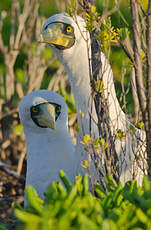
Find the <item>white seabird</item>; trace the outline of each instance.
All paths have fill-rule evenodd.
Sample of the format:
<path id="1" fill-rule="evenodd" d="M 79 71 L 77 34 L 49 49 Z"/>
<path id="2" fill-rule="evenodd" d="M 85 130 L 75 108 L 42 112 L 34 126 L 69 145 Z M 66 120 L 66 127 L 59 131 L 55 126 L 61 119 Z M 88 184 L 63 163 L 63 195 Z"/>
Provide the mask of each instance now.
<path id="1" fill-rule="evenodd" d="M 79 142 L 83 138 L 85 134 L 90 134 L 90 119 L 89 112 L 92 111 L 92 136 L 98 137 L 97 117 L 94 104 L 91 95 L 90 77 L 89 70 L 89 56 L 91 59 L 91 45 L 89 32 L 87 30 L 85 20 L 78 16 L 71 17 L 66 13 L 59 13 L 47 19 L 43 26 L 41 34 L 40 41 L 46 43 L 54 52 L 64 66 L 68 74 L 75 100 L 78 118 L 78 122 L 81 128 L 78 136 L 78 143 L 75 152 L 81 156 L 84 151 L 83 147 Z M 118 137 L 115 141 L 115 146 L 119 161 L 119 176 L 120 180 L 123 184 L 127 181 L 135 178 L 140 186 L 141 186 L 143 177 L 146 172 L 146 136 L 144 131 L 134 128 L 134 132 L 129 131 L 131 124 L 122 110 L 117 99 L 114 84 L 112 70 L 108 61 L 103 53 L 101 53 L 101 59 L 102 77 L 104 89 L 104 95 L 108 104 L 108 108 L 110 127 L 112 135 L 116 136 L 119 130 L 126 134 L 126 137 L 119 140 Z M 84 115 L 84 117 L 80 115 L 81 111 Z M 90 109 L 92 104 L 92 110 Z M 93 122 L 94 119 L 97 122 Z"/>
<path id="2" fill-rule="evenodd" d="M 67 108 L 66 104 L 64 100 L 61 96 L 56 93 L 49 90 L 39 90 L 31 93 L 25 96 L 21 101 L 19 105 L 19 115 L 21 122 L 23 126 L 26 139 L 27 153 L 27 164 L 26 185 L 32 185 L 36 190 L 40 198 L 44 198 L 44 193 L 47 189 L 51 182 L 56 181 L 60 181 L 59 174 L 59 170 L 63 170 L 73 184 L 75 176 L 75 160 L 74 147 L 68 133 L 68 119 Z"/>

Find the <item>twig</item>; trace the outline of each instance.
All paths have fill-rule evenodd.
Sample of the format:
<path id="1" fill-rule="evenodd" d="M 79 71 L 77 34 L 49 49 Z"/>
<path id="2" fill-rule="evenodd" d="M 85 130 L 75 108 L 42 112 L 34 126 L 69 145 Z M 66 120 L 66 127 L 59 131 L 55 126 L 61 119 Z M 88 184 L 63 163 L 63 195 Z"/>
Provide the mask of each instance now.
<path id="1" fill-rule="evenodd" d="M 132 67 L 131 72 L 131 79 L 132 91 L 134 103 L 135 118 L 135 123 L 137 123 L 139 119 L 139 113 L 140 109 L 139 106 L 139 102 L 138 98 L 136 85 L 135 72 L 134 67 Z"/>
<path id="2" fill-rule="evenodd" d="M 147 15 L 147 33 L 146 31 L 147 48 L 146 56 L 147 62 L 147 73 L 146 77 L 147 87 L 147 119 L 148 117 L 147 124 L 148 124 L 146 128 L 147 144 L 147 160 L 149 168 L 148 171 L 149 176 L 151 177 L 151 0 L 149 0 L 148 10 Z"/>
<path id="3" fill-rule="evenodd" d="M 18 162 L 17 173 L 19 175 L 20 175 L 22 170 L 24 158 L 25 158 L 26 153 L 24 150 L 22 153 L 21 151 L 20 157 Z"/>
<path id="4" fill-rule="evenodd" d="M 133 27 L 134 43 L 134 58 L 135 66 L 134 64 L 136 78 L 136 82 L 137 90 L 139 101 L 140 106 L 144 121 L 145 123 L 146 117 L 145 111 L 146 107 L 146 98 L 144 85 L 143 78 L 143 74 L 141 58 L 141 32 L 139 18 L 137 6 L 137 4 L 136 0 L 131 0 L 130 2 L 131 6 L 132 22 Z"/>
<path id="5" fill-rule="evenodd" d="M 8 166 L 4 163 L 1 161 L 0 162 L 0 170 L 1 170 L 10 175 L 14 177 L 16 177 L 14 178 L 21 180 L 19 179 L 24 179 L 23 176 L 20 175 L 15 171 L 9 168 L 9 166 Z"/>
<path id="6" fill-rule="evenodd" d="M 6 113 L 0 116 L 0 120 L 1 120 L 13 114 L 14 113 L 18 112 L 18 108 L 15 108 Z"/>

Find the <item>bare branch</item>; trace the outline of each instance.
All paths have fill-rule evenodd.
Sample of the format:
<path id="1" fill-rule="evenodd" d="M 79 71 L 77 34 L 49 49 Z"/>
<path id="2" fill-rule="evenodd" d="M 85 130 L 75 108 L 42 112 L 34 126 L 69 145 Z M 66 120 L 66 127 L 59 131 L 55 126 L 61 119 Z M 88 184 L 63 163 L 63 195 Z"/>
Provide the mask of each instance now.
<path id="1" fill-rule="evenodd" d="M 146 33 L 147 41 L 147 51 L 146 55 L 147 63 L 147 80 L 146 78 L 147 82 L 147 109 L 148 113 L 149 125 L 151 128 L 151 1 L 149 1 L 149 4 L 147 16 L 147 35 Z"/>
<path id="2" fill-rule="evenodd" d="M 132 91 L 134 103 L 135 117 L 135 122 L 136 124 L 139 120 L 139 110 L 140 112 L 139 102 L 138 98 L 136 85 L 135 72 L 134 67 L 132 67 L 131 72 L 131 79 Z"/>
<path id="3" fill-rule="evenodd" d="M 3 41 L 2 36 L 2 32 L 3 20 L 4 18 L 2 14 L 4 13 L 2 11 L 0 21 L 0 49 L 3 54 L 7 53 L 8 49 L 4 44 Z"/>
<path id="4" fill-rule="evenodd" d="M 9 166 L 8 166 L 4 163 L 0 161 L 0 169 L 9 175 L 10 175 L 16 178 L 17 179 L 22 179 L 24 178 L 15 171 L 9 168 Z"/>
<path id="5" fill-rule="evenodd" d="M 134 65 L 136 78 L 136 82 L 137 90 L 139 101 L 140 106 L 143 116 L 144 121 L 145 121 L 145 117 L 146 101 L 145 89 L 143 79 L 143 74 L 141 56 L 141 31 L 139 18 L 137 5 L 137 1 L 136 0 L 132 0 L 130 1 L 131 7 L 132 20 L 134 39 L 134 60 L 135 64 Z"/>
<path id="6" fill-rule="evenodd" d="M 15 108 L 11 110 L 4 114 L 0 116 L 0 120 L 4 119 L 5 117 L 9 116 L 14 113 L 18 112 L 18 108 Z"/>
<path id="7" fill-rule="evenodd" d="M 30 2 L 30 0 L 26 0 L 24 4 L 23 12 L 22 13 L 19 17 L 19 25 L 17 33 L 15 40 L 14 49 L 18 49 L 19 48 L 19 44 L 22 34 L 25 24 L 26 21 L 36 0 Z"/>
<path id="8" fill-rule="evenodd" d="M 147 30 L 146 34 L 147 44 L 147 50 L 146 54 L 147 64 L 147 73 L 146 77 L 147 87 L 147 115 L 148 123 L 146 132 L 147 136 L 147 154 L 149 170 L 148 171 L 150 177 L 151 175 L 151 0 L 149 0 L 148 10 L 147 15 Z"/>
<path id="9" fill-rule="evenodd" d="M 12 1 L 11 14 L 11 20 L 10 18 L 11 24 L 10 38 L 9 41 L 10 49 L 12 50 L 14 45 L 15 37 L 15 18 L 16 4 L 16 0 L 14 0 Z"/>

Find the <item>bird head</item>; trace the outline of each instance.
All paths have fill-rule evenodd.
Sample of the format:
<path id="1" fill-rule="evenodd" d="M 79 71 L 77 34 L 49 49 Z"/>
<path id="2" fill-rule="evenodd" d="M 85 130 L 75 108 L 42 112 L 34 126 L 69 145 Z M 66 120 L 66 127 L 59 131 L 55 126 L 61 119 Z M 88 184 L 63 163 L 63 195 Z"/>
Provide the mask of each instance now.
<path id="1" fill-rule="evenodd" d="M 48 44 L 46 45 L 50 47 L 53 49 L 53 50 L 61 60 L 62 62 L 62 58 L 66 63 L 66 59 L 71 59 L 71 56 L 73 59 L 73 55 L 79 51 L 80 51 L 80 53 L 85 50 L 87 45 L 85 41 L 89 41 L 89 34 L 86 28 L 86 24 L 84 20 L 84 19 L 79 16 L 75 15 L 74 17 L 70 17 L 67 13 L 61 13 L 52 16 L 48 18 L 44 24 L 40 35 L 39 42 Z"/>
<path id="2" fill-rule="evenodd" d="M 67 109 L 66 104 L 64 100 L 61 96 L 56 93 L 49 90 L 39 90 L 31 93 L 25 96 L 21 101 L 19 105 L 19 113 L 20 119 L 24 127 L 24 129 L 29 129 L 33 132 L 42 132 L 46 130 L 44 129 L 48 129 L 51 131 L 60 130 L 60 128 L 66 127 L 67 123 Z"/>

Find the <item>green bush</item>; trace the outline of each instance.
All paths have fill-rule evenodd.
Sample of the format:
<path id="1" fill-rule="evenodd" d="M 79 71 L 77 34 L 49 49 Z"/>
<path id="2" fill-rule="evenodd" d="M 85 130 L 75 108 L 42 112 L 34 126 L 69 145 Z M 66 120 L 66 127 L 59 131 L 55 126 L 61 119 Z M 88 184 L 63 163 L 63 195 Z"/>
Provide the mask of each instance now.
<path id="1" fill-rule="evenodd" d="M 82 179 L 80 175 L 75 178 L 75 182 L 73 186 L 66 176 L 63 171 L 60 171 L 60 177 L 65 187 L 59 182 L 53 182 L 48 189 L 44 201 L 39 198 L 35 190 L 30 186 L 27 187 L 26 192 L 27 198 L 29 205 L 25 208 L 17 207 L 15 210 L 15 216 L 24 224 L 18 229 L 35 230 L 60 230 L 64 229 L 77 230 L 93 230 L 97 229 L 110 230 L 132 230 L 151 229 L 151 183 L 146 176 L 144 178 L 143 187 L 137 187 L 136 181 L 127 182 L 123 188 L 120 182 L 118 185 L 108 176 L 106 178 L 107 191 L 105 192 L 99 184 L 96 185 L 95 192 L 95 197 L 89 190 L 88 175 L 85 175 Z"/>
<path id="2" fill-rule="evenodd" d="M 118 185 L 108 176 L 106 178 L 106 185 L 107 191 L 105 192 L 99 184 L 96 185 L 95 190 L 95 196 L 89 190 L 88 175 L 86 175 L 82 178 L 79 174 L 75 179 L 74 185 L 73 186 L 66 176 L 63 171 L 60 171 L 60 177 L 63 183 L 63 185 L 59 182 L 53 182 L 48 189 L 44 201 L 39 198 L 34 188 L 30 186 L 27 187 L 26 194 L 29 205 L 25 208 L 20 207 L 16 207 L 15 212 L 16 217 L 20 220 L 21 224 L 17 228 L 17 230 L 63 230 L 61 229 L 70 230 L 93 230 L 97 229 L 110 230 L 150 230 L 151 228 L 151 183 L 145 175 L 142 187 L 138 187 L 136 181 L 127 182 L 123 188 L 120 182 Z M 0 225 L 0 230 L 7 230 L 4 225 Z"/>
<path id="3" fill-rule="evenodd" d="M 7 230 L 7 229 L 1 222 L 0 225 L 0 230 Z"/>

